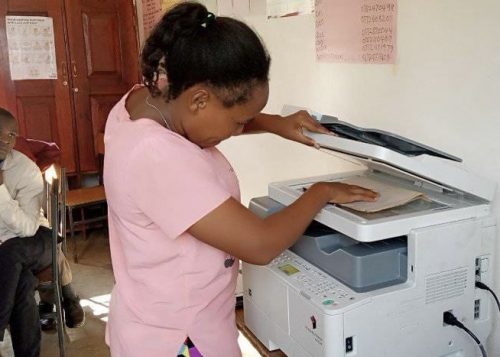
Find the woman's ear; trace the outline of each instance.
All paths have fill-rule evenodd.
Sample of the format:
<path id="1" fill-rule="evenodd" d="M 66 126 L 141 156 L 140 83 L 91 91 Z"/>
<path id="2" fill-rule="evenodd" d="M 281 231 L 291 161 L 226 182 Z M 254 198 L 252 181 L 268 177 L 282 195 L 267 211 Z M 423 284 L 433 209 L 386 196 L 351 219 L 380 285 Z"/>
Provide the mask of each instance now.
<path id="1" fill-rule="evenodd" d="M 191 98 L 189 106 L 191 111 L 194 112 L 205 108 L 209 99 L 209 92 L 205 89 L 195 89 L 191 96 Z"/>

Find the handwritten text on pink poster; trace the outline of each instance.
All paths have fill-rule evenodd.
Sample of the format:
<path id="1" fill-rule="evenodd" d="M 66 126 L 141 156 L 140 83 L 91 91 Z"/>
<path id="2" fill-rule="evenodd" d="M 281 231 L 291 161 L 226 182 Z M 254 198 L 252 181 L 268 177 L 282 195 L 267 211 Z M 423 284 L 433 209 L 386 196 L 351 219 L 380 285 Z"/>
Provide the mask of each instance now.
<path id="1" fill-rule="evenodd" d="M 315 14 L 316 18 L 316 51 L 318 60 L 323 61 L 346 63 L 395 63 L 396 53 L 397 0 L 316 0 Z"/>
<path id="2" fill-rule="evenodd" d="M 153 28 L 162 16 L 162 6 L 160 0 L 142 0 L 143 29 L 144 37 L 146 39 Z"/>

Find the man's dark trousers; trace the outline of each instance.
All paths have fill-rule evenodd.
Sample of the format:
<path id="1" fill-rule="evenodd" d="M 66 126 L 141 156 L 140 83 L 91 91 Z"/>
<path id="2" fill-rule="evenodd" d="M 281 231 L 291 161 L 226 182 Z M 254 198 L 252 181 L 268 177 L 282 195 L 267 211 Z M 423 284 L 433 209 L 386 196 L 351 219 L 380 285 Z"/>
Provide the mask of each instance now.
<path id="1" fill-rule="evenodd" d="M 34 275 L 50 265 L 52 260 L 51 249 L 51 240 L 52 230 L 41 226 L 33 237 L 18 237 L 9 239 L 0 245 L 0 301 L 0 334 L 3 335 L 3 331 L 9 324 L 15 357 L 39 357 L 40 351 L 41 335 L 38 308 L 33 294 L 38 282 Z"/>

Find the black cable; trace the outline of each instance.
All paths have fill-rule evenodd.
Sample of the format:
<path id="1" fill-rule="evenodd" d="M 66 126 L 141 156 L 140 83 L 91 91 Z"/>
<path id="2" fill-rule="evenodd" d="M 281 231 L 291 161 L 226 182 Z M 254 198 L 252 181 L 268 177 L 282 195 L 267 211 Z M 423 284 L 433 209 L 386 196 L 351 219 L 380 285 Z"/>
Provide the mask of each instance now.
<path id="1" fill-rule="evenodd" d="M 484 347 L 479 339 L 454 316 L 451 312 L 447 311 L 443 314 L 444 321 L 446 324 L 458 327 L 462 329 L 470 335 L 478 345 L 482 353 L 482 357 L 487 357 L 487 353 Z"/>
<path id="2" fill-rule="evenodd" d="M 493 296 L 497 304 L 497 306 L 500 312 L 500 303 L 498 298 L 492 289 L 490 288 L 485 284 L 479 281 L 476 281 L 475 286 L 478 288 L 489 291 Z"/>

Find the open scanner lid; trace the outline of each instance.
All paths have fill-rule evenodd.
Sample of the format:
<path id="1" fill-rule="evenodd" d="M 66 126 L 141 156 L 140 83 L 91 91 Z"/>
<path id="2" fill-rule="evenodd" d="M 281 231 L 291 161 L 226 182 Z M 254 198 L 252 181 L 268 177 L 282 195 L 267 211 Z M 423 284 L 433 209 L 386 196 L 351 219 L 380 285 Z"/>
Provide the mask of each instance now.
<path id="1" fill-rule="evenodd" d="M 460 163 L 461 159 L 438 150 L 403 137 L 381 130 L 360 128 L 348 123 L 341 121 L 334 117 L 312 113 L 321 123 L 339 136 L 314 133 L 308 131 L 304 133 L 313 139 L 323 148 L 333 152 L 348 155 L 350 160 L 356 161 L 373 170 L 381 171 L 393 176 L 406 177 L 424 185 L 452 191 L 456 191 L 473 195 L 489 201 L 493 199 L 495 192 L 495 184 L 490 181 L 469 173 Z M 286 105 L 283 109 L 284 115 L 296 112 L 299 108 Z"/>

